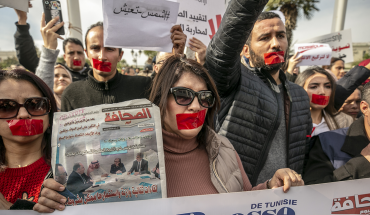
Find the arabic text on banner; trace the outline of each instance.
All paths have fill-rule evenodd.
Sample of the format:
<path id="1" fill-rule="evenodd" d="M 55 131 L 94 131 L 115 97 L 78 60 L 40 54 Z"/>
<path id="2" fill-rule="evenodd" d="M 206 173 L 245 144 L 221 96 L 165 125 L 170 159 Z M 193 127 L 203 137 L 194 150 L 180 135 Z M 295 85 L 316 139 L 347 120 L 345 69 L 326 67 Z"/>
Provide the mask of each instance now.
<path id="1" fill-rule="evenodd" d="M 171 35 L 170 30 L 172 26 L 176 24 L 179 7 L 179 3 L 165 0 L 103 0 L 104 39 L 104 45 L 108 47 L 113 47 L 159 51 L 171 52 L 172 48 Z"/>
<path id="2" fill-rule="evenodd" d="M 309 215 L 360 214 L 366 215 L 370 214 L 370 179 L 363 179 L 347 181 L 297 187 L 291 188 L 287 193 L 283 193 L 282 188 L 267 190 L 242 192 L 185 197 L 170 198 L 151 200 L 85 205 L 73 207 L 68 207 L 62 212 L 57 211 L 59 215 L 74 215 L 87 214 L 94 215 L 124 213 L 126 214 L 145 215 L 149 214 L 156 215 L 263 215 Z M 39 213 L 27 211 L 25 212 L 4 211 L 4 215 L 38 215 Z"/>
<path id="3" fill-rule="evenodd" d="M 177 24 L 181 26 L 183 31 L 187 36 L 188 40 L 193 37 L 198 39 L 207 46 L 219 27 L 221 20 L 226 9 L 226 5 L 224 0 L 177 0 L 180 4 L 178 15 Z"/>
<path id="4" fill-rule="evenodd" d="M 63 112 L 55 113 L 52 140 L 52 166 L 62 165 L 67 173 L 66 188 L 69 193 L 66 205 L 81 205 L 108 202 L 129 201 L 153 199 L 166 197 L 166 189 L 162 132 L 159 108 L 146 99 L 140 99 L 112 104 L 107 104 L 83 108 L 64 113 Z M 59 168 L 53 168 L 55 175 L 61 175 Z M 152 170 L 159 166 L 159 173 Z"/>
<path id="5" fill-rule="evenodd" d="M 299 52 L 298 53 L 297 57 L 303 56 L 301 58 L 301 62 L 296 65 L 299 66 L 320 65 L 330 65 L 331 55 L 332 51 L 329 45 L 328 44 L 312 43 L 305 43 L 303 44 L 295 44 L 294 47 L 295 53 Z"/>
<path id="6" fill-rule="evenodd" d="M 351 29 L 346 29 L 348 30 L 345 30 L 328 34 L 302 41 L 302 43 L 322 43 L 329 44 L 332 50 L 332 57 L 339 57 L 343 59 L 346 63 L 354 62 L 353 53 L 352 38 L 351 33 Z"/>

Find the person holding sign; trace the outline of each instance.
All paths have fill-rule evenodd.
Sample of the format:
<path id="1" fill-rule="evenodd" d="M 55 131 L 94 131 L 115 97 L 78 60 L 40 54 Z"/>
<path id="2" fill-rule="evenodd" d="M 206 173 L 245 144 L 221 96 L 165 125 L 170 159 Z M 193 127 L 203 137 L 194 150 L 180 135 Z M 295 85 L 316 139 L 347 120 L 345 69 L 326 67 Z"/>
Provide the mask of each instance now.
<path id="1" fill-rule="evenodd" d="M 123 53 L 122 49 L 110 47 L 104 47 L 104 36 L 103 23 L 99 22 L 89 27 L 85 36 L 85 44 L 86 48 L 85 52 L 90 61 L 93 65 L 93 69 L 88 72 L 88 77 L 86 81 L 76 82 L 69 85 L 62 96 L 62 111 L 65 112 L 84 107 L 87 107 L 101 104 L 121 102 L 134 99 L 144 98 L 148 97 L 148 89 L 151 83 L 151 77 L 135 76 L 128 76 L 120 74 L 117 70 L 117 63 L 122 59 Z M 182 53 L 186 41 L 177 31 L 182 31 L 180 26 L 173 26 L 171 30 L 172 34 L 173 48 L 175 53 Z"/>
<path id="2" fill-rule="evenodd" d="M 299 75 L 295 83 L 304 88 L 309 96 L 310 102 L 310 108 L 311 116 L 313 124 L 313 129 L 310 135 L 311 137 L 316 136 L 323 132 L 334 130 L 347 127 L 351 125 L 353 121 L 351 117 L 346 114 L 341 112 L 337 114 L 337 110 L 334 107 L 334 99 L 335 95 L 336 83 L 333 77 L 325 70 L 319 67 L 311 67 Z"/>
<path id="3" fill-rule="evenodd" d="M 39 59 L 34 45 L 33 39 L 30 34 L 29 31 L 30 26 L 27 22 L 27 13 L 16 9 L 15 10 L 18 16 L 18 22 L 16 23 L 17 31 L 14 36 L 15 42 L 15 47 L 19 61 L 25 68 L 34 73 L 39 65 L 39 61 L 43 60 L 52 65 L 56 63 L 59 52 L 56 48 L 57 42 L 55 38 L 55 48 L 49 47 L 47 43 L 46 44 L 44 38 L 44 45 L 41 50 L 43 55 Z M 65 67 L 72 75 L 72 81 L 83 80 L 87 78 L 87 73 L 90 69 L 89 65 L 86 63 L 85 58 L 83 45 L 81 41 L 75 38 L 68 38 L 63 41 L 64 60 L 66 63 L 61 65 Z M 63 28 L 64 22 L 61 22 L 55 26 L 56 30 L 55 29 L 54 34 L 59 28 Z M 49 22 L 51 23 L 53 22 L 52 26 L 56 23 L 59 17 L 54 18 Z M 43 37 L 46 32 L 41 30 Z M 31 8 L 33 4 L 29 3 L 29 7 Z M 60 39 L 64 39 L 58 35 Z M 45 26 L 45 21 L 43 22 L 44 26 Z M 52 32 L 48 32 L 50 34 Z M 44 21 L 44 14 L 43 19 Z"/>
<path id="4" fill-rule="evenodd" d="M 282 187 L 284 192 L 288 191 L 290 187 L 305 185 L 300 175 L 289 168 L 280 169 L 276 171 L 271 179 L 264 182 L 255 187 L 252 186 L 244 170 L 239 156 L 228 139 L 217 134 L 213 129 L 213 115 L 221 103 L 213 80 L 204 67 L 195 61 L 181 58 L 177 55 L 169 58 L 164 64 L 153 82 L 150 100 L 160 108 L 161 114 L 163 143 L 165 156 L 165 167 L 168 197 L 175 197 L 237 192 Z M 64 211 L 63 198 L 57 191 L 65 189 L 62 185 L 49 178 L 44 184 L 45 188 L 42 193 L 38 204 L 33 209 L 39 212 L 51 212 L 55 209 Z"/>
<path id="5" fill-rule="evenodd" d="M 39 199 L 40 189 L 45 178 L 50 178 L 52 175 L 50 171 L 51 151 L 51 128 L 53 121 L 53 115 L 57 110 L 56 104 L 53 94 L 46 84 L 39 78 L 33 74 L 24 70 L 14 70 L 10 71 L 0 71 L 0 210 L 16 209 L 32 209 Z"/>
<path id="6" fill-rule="evenodd" d="M 216 83 L 217 89 L 223 101 L 217 117 L 216 131 L 230 140 L 241 158 L 244 168 L 252 185 L 259 184 L 270 178 L 277 169 L 289 168 L 302 174 L 308 138 L 305 136 L 312 131 L 311 115 L 309 109 L 309 99 L 306 92 L 299 86 L 286 80 L 286 76 L 282 70 L 285 55 L 288 50 L 288 44 L 285 25 L 278 14 L 271 12 L 261 12 L 268 1 L 231 0 L 221 22 L 220 27 L 208 46 L 207 50 L 205 67 L 209 69 L 210 74 Z M 244 54 L 240 56 L 242 49 Z"/>
<path id="7" fill-rule="evenodd" d="M 319 135 L 310 151 L 308 160 L 303 177 L 307 184 L 314 184 L 365 178 L 369 178 L 370 176 L 370 122 L 370 85 L 368 82 L 364 88 L 360 105 L 360 110 L 364 114 L 349 127 L 326 132 Z"/>

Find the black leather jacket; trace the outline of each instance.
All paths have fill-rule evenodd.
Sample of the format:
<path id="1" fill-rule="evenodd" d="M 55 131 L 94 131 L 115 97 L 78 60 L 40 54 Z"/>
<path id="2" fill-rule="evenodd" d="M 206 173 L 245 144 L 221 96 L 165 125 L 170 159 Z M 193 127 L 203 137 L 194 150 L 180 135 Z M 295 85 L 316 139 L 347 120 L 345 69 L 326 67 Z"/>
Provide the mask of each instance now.
<path id="1" fill-rule="evenodd" d="M 241 64 L 240 53 L 252 29 L 257 18 L 268 1 L 232 0 L 229 4 L 218 31 L 208 46 L 206 57 L 206 66 L 214 80 L 222 100 L 221 108 L 218 116 L 219 128 L 219 134 L 227 137 L 234 146 L 242 161 L 245 170 L 253 186 L 255 186 L 258 176 L 264 165 L 273 139 L 281 120 L 277 94 L 279 89 L 271 75 L 256 68 L 249 67 L 247 63 Z M 308 96 L 304 89 L 291 82 L 287 81 L 284 73 L 280 72 L 280 78 L 285 89 L 284 98 L 284 110 L 287 133 L 287 160 L 286 166 L 301 174 L 303 169 L 304 161 L 308 148 L 306 135 L 311 134 L 312 123 Z"/>

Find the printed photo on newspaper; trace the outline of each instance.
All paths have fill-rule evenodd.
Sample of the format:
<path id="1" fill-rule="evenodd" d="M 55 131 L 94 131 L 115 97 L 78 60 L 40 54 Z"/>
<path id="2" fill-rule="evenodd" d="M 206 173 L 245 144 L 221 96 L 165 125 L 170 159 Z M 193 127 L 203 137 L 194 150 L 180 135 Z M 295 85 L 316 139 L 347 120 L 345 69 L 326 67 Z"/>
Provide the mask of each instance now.
<path id="1" fill-rule="evenodd" d="M 162 136 L 162 131 L 159 108 L 146 99 L 140 99 L 112 104 L 107 104 L 77 109 L 70 112 L 64 112 L 55 113 L 52 140 L 52 160 L 54 179 L 67 187 L 61 194 L 67 197 L 66 206 L 111 202 L 128 201 L 153 199 L 166 197 L 166 181 L 164 163 L 164 156 Z"/>

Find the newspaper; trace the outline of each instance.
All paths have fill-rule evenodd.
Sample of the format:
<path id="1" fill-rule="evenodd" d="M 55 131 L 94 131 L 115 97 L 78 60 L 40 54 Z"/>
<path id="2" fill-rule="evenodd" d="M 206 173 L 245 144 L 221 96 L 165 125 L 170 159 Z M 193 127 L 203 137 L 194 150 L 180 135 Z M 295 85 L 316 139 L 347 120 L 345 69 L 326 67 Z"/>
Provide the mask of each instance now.
<path id="1" fill-rule="evenodd" d="M 55 180 L 66 186 L 66 190 L 60 193 L 67 197 L 66 205 L 78 205 L 111 202 L 142 200 L 161 198 L 166 198 L 166 178 L 165 171 L 161 121 L 159 108 L 146 99 L 138 99 L 120 103 L 100 105 L 78 109 L 68 112 L 55 113 L 52 138 L 52 158 L 53 172 Z"/>

